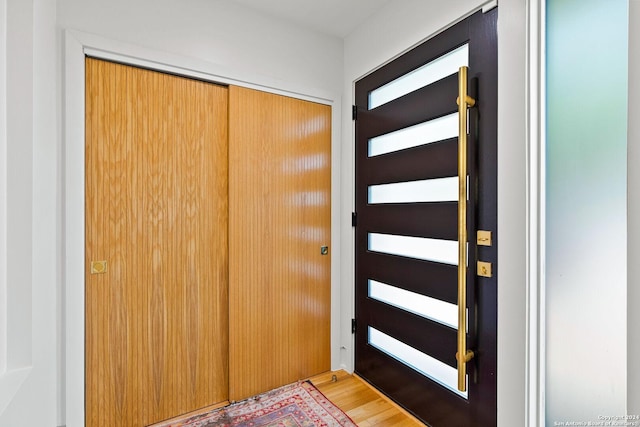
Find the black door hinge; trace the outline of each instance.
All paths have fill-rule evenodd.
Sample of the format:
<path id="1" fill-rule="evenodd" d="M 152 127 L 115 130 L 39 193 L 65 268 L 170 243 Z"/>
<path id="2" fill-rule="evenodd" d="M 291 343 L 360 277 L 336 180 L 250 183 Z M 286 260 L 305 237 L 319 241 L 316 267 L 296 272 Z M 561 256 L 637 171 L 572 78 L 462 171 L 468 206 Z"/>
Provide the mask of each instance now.
<path id="1" fill-rule="evenodd" d="M 355 319 L 351 319 L 351 330 L 352 334 L 355 334 L 356 332 L 356 319 L 354 318 Z"/>
<path id="2" fill-rule="evenodd" d="M 353 105 L 352 108 L 352 120 L 357 120 L 357 112 L 358 110 L 356 105 Z"/>
<path id="3" fill-rule="evenodd" d="M 357 226 L 357 214 L 356 212 L 352 212 L 352 225 L 353 227 Z"/>

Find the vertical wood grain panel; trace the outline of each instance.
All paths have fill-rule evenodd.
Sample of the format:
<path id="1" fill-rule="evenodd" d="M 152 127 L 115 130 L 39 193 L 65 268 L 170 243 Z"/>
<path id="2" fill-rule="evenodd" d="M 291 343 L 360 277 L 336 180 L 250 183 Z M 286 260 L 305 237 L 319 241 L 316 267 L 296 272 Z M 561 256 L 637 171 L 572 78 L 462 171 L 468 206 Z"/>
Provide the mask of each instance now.
<path id="1" fill-rule="evenodd" d="M 229 352 L 230 400 L 238 400 L 330 369 L 330 256 L 321 256 L 321 245 L 330 245 L 331 155 L 331 111 L 329 106 L 237 87 L 229 87 L 230 114 L 229 159 L 231 165 L 229 178 L 230 334 Z"/>
<path id="2" fill-rule="evenodd" d="M 86 66 L 86 426 L 143 426 L 225 400 L 228 392 L 228 160 L 227 154 L 228 96 L 226 88 L 197 81 L 87 58 Z M 103 274 L 89 274 L 91 260 L 108 260 L 108 271 Z"/>

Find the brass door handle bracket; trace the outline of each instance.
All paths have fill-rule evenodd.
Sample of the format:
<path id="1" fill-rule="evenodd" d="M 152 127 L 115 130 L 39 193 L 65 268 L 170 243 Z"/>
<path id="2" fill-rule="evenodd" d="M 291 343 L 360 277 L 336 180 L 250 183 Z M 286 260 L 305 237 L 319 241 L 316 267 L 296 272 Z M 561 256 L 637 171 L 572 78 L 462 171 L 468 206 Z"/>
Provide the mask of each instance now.
<path id="1" fill-rule="evenodd" d="M 472 107 L 475 106 L 475 99 L 469 96 L 470 95 L 465 95 L 464 97 L 466 106 L 468 107 Z M 460 106 L 460 97 L 461 96 L 457 97 L 456 102 L 457 105 Z"/>
<path id="2" fill-rule="evenodd" d="M 475 355 L 473 351 L 471 350 L 467 350 L 463 359 L 463 362 L 469 362 L 474 356 Z M 460 353 L 458 352 L 456 352 L 456 360 L 459 361 L 460 361 Z"/>

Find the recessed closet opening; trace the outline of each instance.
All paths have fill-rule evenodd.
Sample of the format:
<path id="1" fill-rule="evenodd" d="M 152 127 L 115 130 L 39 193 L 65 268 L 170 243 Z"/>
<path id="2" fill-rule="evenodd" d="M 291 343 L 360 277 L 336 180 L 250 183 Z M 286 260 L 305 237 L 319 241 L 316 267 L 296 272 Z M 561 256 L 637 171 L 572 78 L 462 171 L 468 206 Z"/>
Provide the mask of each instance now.
<path id="1" fill-rule="evenodd" d="M 331 190 L 336 184 L 332 146 L 338 131 L 334 100 L 253 85 L 241 86 L 201 71 L 186 72 L 171 65 L 158 66 L 160 61 L 137 60 L 123 61 L 114 53 L 84 56 L 93 49 L 71 37 L 67 58 L 67 84 L 82 72 L 83 87 L 75 88 L 66 104 L 69 139 L 66 160 L 70 165 L 66 181 L 67 316 L 79 320 L 66 326 L 67 421 L 83 423 L 92 417 L 103 423 L 106 395 L 100 397 L 91 416 L 89 398 L 85 407 L 85 377 L 90 371 L 113 379 L 103 392 L 114 396 L 118 387 L 126 398 L 111 401 L 117 419 L 126 412 L 139 421 L 120 421 L 127 425 L 146 425 L 222 401 L 238 400 L 337 367 L 336 322 L 338 317 L 332 223 L 337 209 Z M 113 85 L 129 91 L 129 101 L 105 101 L 106 111 L 131 114 L 142 120 L 135 137 L 113 138 L 114 126 L 106 125 L 93 144 L 100 148 L 90 167 L 89 135 L 93 126 L 83 121 L 90 110 L 90 86 L 84 77 L 86 59 L 148 76 Z M 117 250 L 106 250 L 104 255 L 83 253 L 91 238 L 85 203 L 105 203 L 97 234 L 102 238 L 109 232 Z M 187 108 L 166 99 L 146 100 L 151 103 L 134 113 L 135 105 L 154 94 L 171 92 L 163 78 L 175 79 L 186 96 L 207 100 L 194 108 L 196 119 L 186 118 Z M 180 124 L 175 131 L 159 125 L 154 136 L 151 114 L 154 108 Z M 100 344 L 110 357 L 90 356 L 89 335 Z M 91 171 L 108 175 L 99 186 L 84 185 Z M 146 282 L 138 296 L 122 276 L 109 280 L 109 276 L 128 274 L 130 283 Z M 133 263 L 122 256 L 126 245 L 139 252 Z M 136 391 L 130 377 L 142 378 L 144 392 Z M 218 102 L 196 93 L 200 90 L 216 92 Z M 98 296 L 84 298 L 95 278 Z M 124 143 L 109 155 L 104 155 L 108 145 Z M 207 389 L 206 383 L 222 384 L 220 392 Z M 152 90 L 142 89 L 141 80 L 151 79 Z M 136 362 L 134 347 L 148 354 Z M 148 393 L 144 407 L 134 400 Z M 214 144 L 201 143 L 207 131 Z M 157 143 L 169 134 L 175 143 Z M 135 144 L 146 137 L 155 144 Z M 201 141 L 189 147 L 186 141 L 194 138 Z M 226 127 L 205 128 L 212 122 Z M 132 241 L 147 234 L 148 241 Z M 147 316 L 139 319 L 136 308 Z M 135 402 L 127 410 L 127 398 Z M 101 366 L 93 369 L 91 358 Z M 100 321 L 90 320 L 96 312 Z M 182 396 L 172 402 L 171 394 Z M 105 90 L 103 81 L 96 91 Z M 190 281 L 198 286 L 183 286 Z"/>

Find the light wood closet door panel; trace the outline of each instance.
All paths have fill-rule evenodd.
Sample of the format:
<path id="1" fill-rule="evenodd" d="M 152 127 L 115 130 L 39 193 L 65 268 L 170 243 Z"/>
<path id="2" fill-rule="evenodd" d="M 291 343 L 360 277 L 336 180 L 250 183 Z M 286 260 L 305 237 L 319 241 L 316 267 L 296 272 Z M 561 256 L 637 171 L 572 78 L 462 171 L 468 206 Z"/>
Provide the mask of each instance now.
<path id="1" fill-rule="evenodd" d="M 87 58 L 86 67 L 86 426 L 143 426 L 228 399 L 228 162 L 227 153 L 228 96 L 226 88 L 193 80 Z M 107 260 L 107 271 L 102 274 L 90 274 L 91 261 Z"/>
<path id="2" fill-rule="evenodd" d="M 229 180 L 230 226 L 230 400 L 238 400 L 330 369 L 330 255 L 321 255 L 320 248 L 324 245 L 330 246 L 331 154 L 331 111 L 329 106 L 237 87 L 230 87 L 230 125 L 229 158 L 231 166 Z"/>

